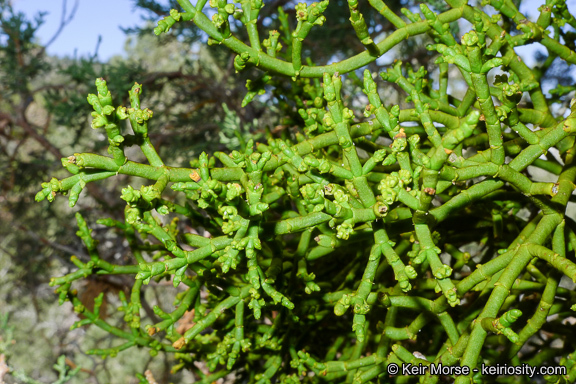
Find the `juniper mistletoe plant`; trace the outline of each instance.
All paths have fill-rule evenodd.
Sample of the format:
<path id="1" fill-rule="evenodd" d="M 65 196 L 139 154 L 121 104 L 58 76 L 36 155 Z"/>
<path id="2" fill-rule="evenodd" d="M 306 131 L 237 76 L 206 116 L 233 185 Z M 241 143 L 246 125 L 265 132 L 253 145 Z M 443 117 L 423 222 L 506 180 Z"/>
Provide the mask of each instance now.
<path id="1" fill-rule="evenodd" d="M 363 51 L 330 64 L 316 65 L 305 41 L 312 29 L 321 30 L 328 1 L 292 4 L 261 21 L 262 0 L 178 2 L 181 8 L 160 21 L 155 33 L 165 33 L 176 23 L 193 23 L 208 35 L 208 44 L 224 46 L 235 53 L 235 70 L 252 70 L 261 77 L 248 81 L 245 104 L 263 95 L 293 123 L 281 132 L 268 130 L 265 142 L 246 141 L 241 150 L 201 154 L 187 169 L 166 166 L 148 137 L 154 106 L 141 106 L 142 87 L 136 83 L 130 92 L 130 107 L 116 106 L 103 78 L 96 80 L 97 93 L 87 97 L 94 109 L 91 128 L 106 130 L 109 156 L 79 152 L 61 161 L 72 176 L 44 183 L 35 200 L 53 200 L 58 193 L 67 194 L 72 208 L 86 184 L 123 174 L 150 181 L 137 190 L 128 184 L 120 196 L 126 203 L 124 223 L 106 218 L 97 222 L 123 233 L 131 250 L 132 263 L 115 264 L 101 258 L 88 223 L 77 213 L 79 232 L 91 259 L 72 258 L 78 269 L 51 282 L 63 302 L 69 300 L 83 317 L 76 325 L 92 324 L 124 340 L 113 348 L 91 352 L 107 356 L 134 346 L 174 353 L 176 366 L 194 370 L 203 384 L 228 376 L 240 383 L 369 383 L 454 381 L 460 383 L 495 381 L 481 366 L 537 367 L 547 363 L 546 381 L 572 383 L 576 378 L 575 336 L 571 325 L 576 295 L 570 280 L 576 281 L 576 222 L 565 213 L 576 183 L 576 106 L 567 101 L 575 88 L 565 81 L 545 94 L 542 85 L 559 64 L 576 64 L 574 32 L 576 21 L 563 0 L 548 0 L 538 10 L 538 20 L 530 21 L 512 0 L 487 0 L 479 3 L 456 0 L 395 13 L 381 0 L 369 0 L 374 19 L 364 18 L 357 0 L 348 0 L 350 21 Z M 98 313 L 103 297 L 97 297 L 93 312 L 81 304 L 73 287 L 76 282 L 92 275 L 133 275 L 131 292 L 119 292 L 126 326 L 116 328 Z M 416 56 L 408 63 L 397 60 L 383 73 L 358 72 L 388 53 L 396 51 L 406 40 L 425 45 L 432 60 L 427 67 L 418 67 Z M 179 289 L 171 313 L 155 306 L 157 321 L 142 317 L 141 290 L 166 279 Z M 366 107 L 359 112 L 343 94 L 343 77 L 362 86 Z M 531 68 L 514 49 L 537 42 L 548 52 Z M 406 99 L 393 106 L 379 96 L 392 86 L 405 93 Z M 148 164 L 130 161 L 124 153 L 128 146 L 140 146 Z M 408 364 L 420 368 L 420 379 L 405 375 Z M 499 377 L 499 381 L 530 381 L 529 375 Z M 539 168 L 554 181 L 537 181 L 533 176 Z M 391 32 L 379 33 L 378 25 L 392 24 Z M 209 374 L 192 364 L 198 361 L 208 364 Z M 189 330 L 178 327 L 187 320 Z"/>

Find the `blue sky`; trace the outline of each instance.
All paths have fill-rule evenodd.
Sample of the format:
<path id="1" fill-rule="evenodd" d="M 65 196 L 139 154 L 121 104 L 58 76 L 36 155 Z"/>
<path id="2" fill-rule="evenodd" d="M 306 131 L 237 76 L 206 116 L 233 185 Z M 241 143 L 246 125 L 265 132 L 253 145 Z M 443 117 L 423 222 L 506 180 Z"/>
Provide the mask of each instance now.
<path id="1" fill-rule="evenodd" d="M 143 24 L 141 11 L 137 11 L 133 5 L 133 0 L 78 0 L 78 7 L 75 15 L 70 24 L 66 26 L 59 36 L 47 49 L 47 53 L 63 56 L 73 56 L 75 49 L 80 57 L 94 54 L 99 34 L 102 38 L 99 50 L 99 58 L 104 61 L 114 55 L 122 54 L 126 35 L 120 30 L 120 26 L 129 27 Z M 38 32 L 41 45 L 47 43 L 57 30 L 61 20 L 63 0 L 12 0 L 15 10 L 23 12 L 31 19 L 36 14 L 41 11 L 46 11 L 45 22 Z M 67 0 L 68 14 L 72 9 L 76 0 Z"/>

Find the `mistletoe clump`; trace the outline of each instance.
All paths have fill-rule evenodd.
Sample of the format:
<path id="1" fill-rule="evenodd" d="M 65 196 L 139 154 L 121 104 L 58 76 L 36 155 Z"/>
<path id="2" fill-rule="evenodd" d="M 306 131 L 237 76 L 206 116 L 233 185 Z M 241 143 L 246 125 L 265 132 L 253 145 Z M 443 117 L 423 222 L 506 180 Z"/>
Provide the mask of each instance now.
<path id="1" fill-rule="evenodd" d="M 563 1 L 546 1 L 536 22 L 529 21 L 511 1 L 492 0 L 475 7 L 463 0 L 447 0 L 448 9 L 438 14 L 422 3 L 419 14 L 403 9 L 404 18 L 392 12 L 381 0 L 368 2 L 396 31 L 378 40 L 354 0 L 348 0 L 352 28 L 365 50 L 331 65 L 317 66 L 303 59 L 303 40 L 326 21 L 327 1 L 296 5 L 294 29 L 282 9 L 277 15 L 282 28 L 261 41 L 258 19 L 264 2 L 257 0 L 211 0 L 206 11 L 206 1 L 179 0 L 183 13 L 173 9 L 155 30 L 159 35 L 178 23 L 193 22 L 209 36 L 209 43 L 223 45 L 237 54 L 233 64 L 238 72 L 254 66 L 265 74 L 248 82 L 245 104 L 289 78 L 294 86 L 285 95 L 284 111 L 296 107 L 300 121 L 292 133 L 279 136 L 269 132 L 264 143 L 248 140 L 241 150 L 201 154 L 187 169 L 165 166 L 147 135 L 153 112 L 140 106 L 141 85 L 135 84 L 130 93 L 131 107 L 115 106 L 103 78 L 96 80 L 97 94 L 87 96 L 94 109 L 92 127 L 107 131 L 110 156 L 80 153 L 61 160 L 72 176 L 44 183 L 36 198 L 53 200 L 57 193 L 67 194 L 73 207 L 87 183 L 124 174 L 152 181 L 138 189 L 128 185 L 119 197 L 126 202 L 124 222 L 104 218 L 97 223 L 116 228 L 128 240 L 133 263 L 118 265 L 102 259 L 87 223 L 78 212 L 79 234 L 89 252 L 90 260 L 72 259 L 79 269 L 52 281 L 62 301 L 69 300 L 83 317 L 76 325 L 93 324 L 125 341 L 114 348 L 91 351 L 106 356 L 134 346 L 174 353 L 177 368 L 194 369 L 205 384 L 234 373 L 238 382 L 333 383 L 405 382 L 412 379 L 388 368 L 400 364 L 458 366 L 470 369 L 454 378 L 458 384 L 488 380 L 475 368 L 485 365 L 561 365 L 560 375 L 545 376 L 550 382 L 575 382 L 574 335 L 567 321 L 576 302 L 574 290 L 562 278 L 576 281 L 576 222 L 565 213 L 576 183 L 576 106 L 564 107 L 571 87 L 559 87 L 546 97 L 541 88 L 542 75 L 554 59 L 576 64 L 568 29 L 576 23 Z M 344 101 L 342 77 L 370 64 L 408 38 L 429 38 L 428 52 L 436 58 L 434 71 L 397 61 L 378 78 L 366 68 L 362 84 L 367 106 L 358 112 Z M 81 303 L 71 285 L 92 274 L 134 276 L 129 298 L 120 291 L 125 328 L 113 326 L 100 315 L 101 295 L 91 312 Z M 166 279 L 178 288 L 172 313 L 155 306 L 158 321 L 142 318 L 141 290 Z M 529 68 L 513 49 L 536 42 L 547 48 L 549 58 L 541 67 Z M 406 108 L 385 103 L 378 91 L 392 83 L 406 94 Z M 129 161 L 123 150 L 139 145 L 149 164 Z M 536 182 L 528 168 L 546 170 L 555 180 Z M 463 19 L 469 22 L 470 30 L 458 37 L 451 26 Z M 435 384 L 442 377 L 428 369 L 419 380 Z M 244 25 L 249 41 L 244 43 L 232 33 Z M 206 236 L 182 228 L 177 220 L 207 232 Z M 195 360 L 207 363 L 210 375 L 194 366 Z M 124 120 L 128 120 L 134 134 L 125 133 Z M 177 325 L 191 317 L 187 331 Z"/>

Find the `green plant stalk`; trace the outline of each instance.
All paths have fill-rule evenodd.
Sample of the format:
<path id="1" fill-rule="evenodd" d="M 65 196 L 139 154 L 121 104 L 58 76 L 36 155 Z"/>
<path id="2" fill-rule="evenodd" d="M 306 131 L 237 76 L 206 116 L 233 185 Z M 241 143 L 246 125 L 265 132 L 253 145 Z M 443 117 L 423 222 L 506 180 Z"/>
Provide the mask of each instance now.
<path id="1" fill-rule="evenodd" d="M 564 258 L 559 260 L 556 256 L 551 256 L 543 247 L 539 246 L 553 231 L 561 222 L 563 216 L 558 213 L 552 213 L 543 217 L 534 231 L 528 238 L 526 242 L 515 251 L 514 262 L 510 263 L 498 281 L 484 309 L 478 318 L 480 320 L 487 317 L 495 317 L 504 300 L 509 293 L 512 283 L 532 258 L 536 256 L 550 259 L 552 261 L 565 263 L 569 261 Z M 468 345 L 460 363 L 475 368 L 477 359 L 486 336 L 486 332 L 481 326 L 479 321 L 473 328 Z M 570 153 L 566 160 L 566 164 L 564 170 L 558 180 L 559 188 L 559 192 L 551 201 L 566 205 L 569 197 L 564 191 L 572 190 L 571 184 L 576 180 L 576 167 L 573 163 L 574 156 Z M 457 384 L 466 382 L 466 377 L 459 377 L 456 381 Z"/>
<path id="2" fill-rule="evenodd" d="M 276 74 L 292 77 L 298 76 L 305 77 L 320 77 L 325 73 L 332 74 L 336 73 L 344 74 L 367 65 L 376 59 L 367 51 L 363 52 L 341 62 L 328 66 L 310 66 L 302 65 L 297 71 L 292 64 L 272 57 L 245 44 L 233 36 L 225 38 L 214 26 L 210 20 L 201 12 L 196 10 L 189 0 L 178 0 L 179 5 L 187 12 L 182 16 L 184 20 L 192 21 L 212 38 L 238 54 L 245 52 L 250 55 L 250 62 L 260 69 Z M 427 32 L 430 28 L 426 21 L 409 24 L 398 29 L 377 45 L 381 55 L 387 52 L 399 43 L 409 37 Z M 460 9 L 452 9 L 439 15 L 438 20 L 442 23 L 449 23 L 456 20 L 462 16 Z"/>

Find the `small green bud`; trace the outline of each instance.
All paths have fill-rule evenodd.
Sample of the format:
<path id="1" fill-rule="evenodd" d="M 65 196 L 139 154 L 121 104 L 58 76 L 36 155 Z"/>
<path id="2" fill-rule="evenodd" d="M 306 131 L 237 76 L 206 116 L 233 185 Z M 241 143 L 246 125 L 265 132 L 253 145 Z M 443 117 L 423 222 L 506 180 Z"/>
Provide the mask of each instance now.
<path id="1" fill-rule="evenodd" d="M 404 169 L 403 169 L 398 172 L 398 176 L 402 185 L 404 186 L 409 184 L 412 180 L 412 177 L 409 171 Z"/>
<path id="2" fill-rule="evenodd" d="M 156 208 L 156 209 L 158 213 L 162 215 L 166 215 L 170 213 L 170 209 L 166 205 L 162 205 Z"/>
<path id="3" fill-rule="evenodd" d="M 479 40 L 478 35 L 476 31 L 471 31 L 467 33 L 462 36 L 461 40 L 462 44 L 470 47 L 478 44 Z"/>
<path id="4" fill-rule="evenodd" d="M 106 106 L 102 108 L 102 114 L 105 115 L 110 115 L 114 112 L 115 108 L 114 107 L 110 105 L 106 105 Z"/>
<path id="5" fill-rule="evenodd" d="M 85 181 L 81 179 L 70 189 L 69 204 L 70 207 L 74 207 L 78 200 L 81 192 L 86 185 Z"/>
<path id="6" fill-rule="evenodd" d="M 412 287 L 408 279 L 404 278 L 399 280 L 399 285 L 400 289 L 404 292 L 406 292 L 410 291 Z"/>
<path id="7" fill-rule="evenodd" d="M 238 72 L 239 72 L 246 68 L 246 67 L 249 63 L 251 57 L 249 53 L 247 52 L 242 52 L 241 54 L 236 56 L 234 60 L 234 67 L 237 73 Z"/>
<path id="8" fill-rule="evenodd" d="M 126 222 L 129 224 L 134 224 L 138 223 L 141 219 L 141 213 L 140 209 L 133 207 L 127 206 L 125 210 L 125 214 Z"/>
<path id="9" fill-rule="evenodd" d="M 354 232 L 353 228 L 353 224 L 350 222 L 346 221 L 339 225 L 337 227 L 337 235 L 336 233 L 337 238 L 345 240 L 348 240 L 350 235 Z"/>
<path id="10" fill-rule="evenodd" d="M 388 212 L 389 208 L 387 204 L 383 203 L 385 202 L 378 201 L 373 207 L 374 212 L 376 216 L 381 218 L 386 216 Z"/>
<path id="11" fill-rule="evenodd" d="M 414 279 L 418 276 L 416 270 L 410 265 L 409 265 L 405 267 L 405 272 L 408 278 L 410 279 Z"/>
<path id="12" fill-rule="evenodd" d="M 102 115 L 99 114 L 95 112 L 92 112 L 93 119 L 91 123 L 91 128 L 96 129 L 106 126 L 108 122 L 106 118 Z"/>
<path id="13" fill-rule="evenodd" d="M 89 104 L 93 106 L 94 109 L 97 114 L 101 114 L 102 112 L 102 106 L 101 106 L 99 98 L 94 94 L 90 94 L 87 96 L 87 100 Z"/>
<path id="14" fill-rule="evenodd" d="M 222 28 L 222 26 L 226 24 L 227 20 L 223 18 L 220 14 L 214 14 L 212 17 L 212 21 L 215 27 L 216 26 L 218 28 Z"/>
<path id="15" fill-rule="evenodd" d="M 142 186 L 140 192 L 142 198 L 147 201 L 150 202 L 153 200 L 161 197 L 161 193 L 156 186 L 152 185 L 150 186 Z"/>
<path id="16" fill-rule="evenodd" d="M 308 11 L 306 3 L 298 3 L 295 7 L 296 13 L 296 17 L 298 21 L 303 21 L 307 20 L 308 16 Z"/>
<path id="17" fill-rule="evenodd" d="M 154 34 L 159 35 L 164 32 L 168 32 L 175 23 L 180 20 L 180 18 L 181 14 L 177 11 L 173 9 L 170 12 L 170 16 L 168 16 L 158 22 L 158 26 L 154 29 Z"/>
<path id="18" fill-rule="evenodd" d="M 118 119 L 123 120 L 127 119 L 129 116 L 128 111 L 127 113 L 127 108 L 121 106 L 116 109 L 116 115 Z"/>
<path id="19" fill-rule="evenodd" d="M 129 186 L 127 188 L 123 188 L 122 191 L 121 199 L 122 199 L 129 203 L 134 203 L 138 201 L 141 197 L 141 192 L 137 190 L 134 190 L 133 187 Z"/>

